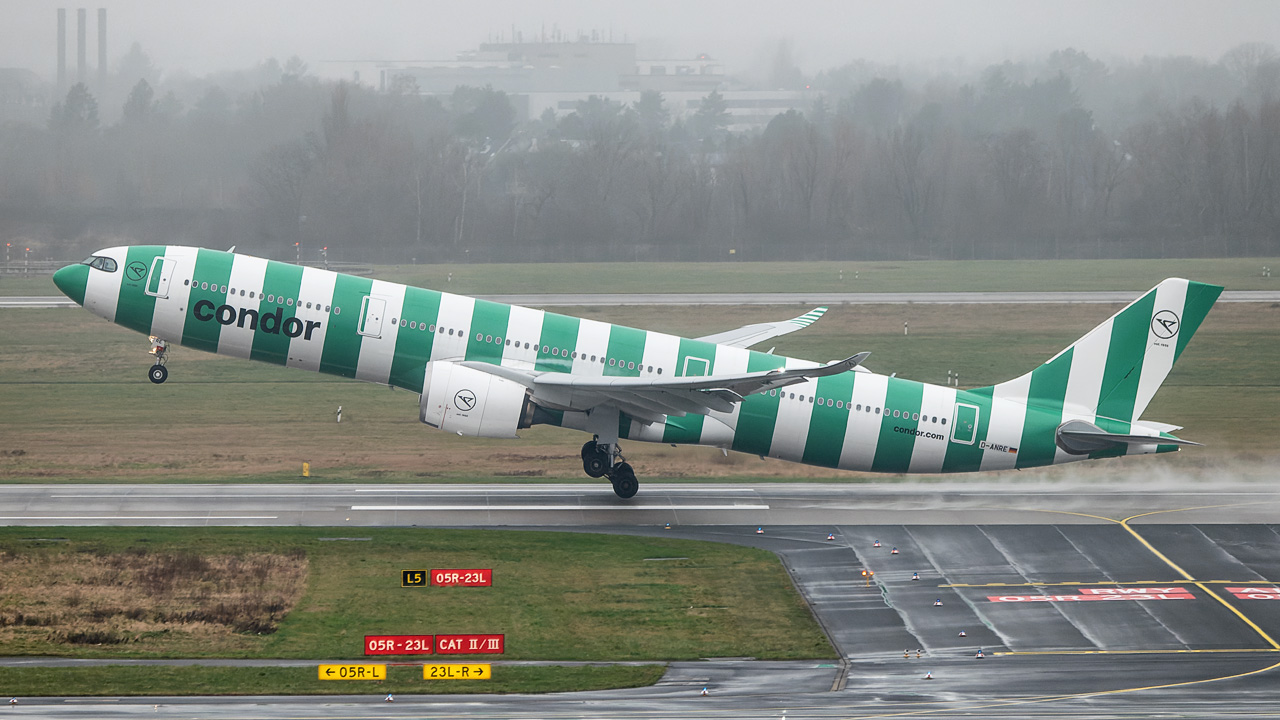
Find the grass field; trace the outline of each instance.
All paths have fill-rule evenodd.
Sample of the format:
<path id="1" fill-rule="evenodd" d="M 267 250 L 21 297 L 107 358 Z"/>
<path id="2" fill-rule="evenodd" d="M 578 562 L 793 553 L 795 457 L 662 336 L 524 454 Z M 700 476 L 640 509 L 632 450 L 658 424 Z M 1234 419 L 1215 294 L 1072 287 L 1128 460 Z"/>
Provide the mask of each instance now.
<path id="1" fill-rule="evenodd" d="M 387 680 L 376 682 L 319 682 L 315 667 L 266 667 L 240 668 L 199 666 L 167 667 L 109 666 L 70 668 L 0 668 L 0 687 L 27 697 L 52 696 L 142 696 L 241 695 L 325 695 L 394 694 L 549 693 L 649 686 L 660 679 L 665 669 L 662 665 L 600 666 L 494 666 L 491 681 L 424 681 L 420 667 L 387 667 Z"/>
<path id="2" fill-rule="evenodd" d="M 0 482 L 296 481 L 303 461 L 311 462 L 314 482 L 405 481 L 589 481 L 582 475 L 578 455 L 582 434 L 542 426 L 523 431 L 521 441 L 459 438 L 419 424 L 415 394 L 181 349 L 174 349 L 169 383 L 154 387 L 144 377 L 149 360 L 145 338 L 77 310 L 0 310 Z M 867 306 L 834 308 L 816 325 L 778 340 L 777 352 L 824 362 L 869 349 L 872 370 L 930 382 L 945 383 L 949 369 L 958 372 L 963 386 L 980 386 L 1015 377 L 1045 360 L 1116 311 L 1116 306 L 1088 305 Z M 1221 304 L 1212 311 L 1145 416 L 1187 427 L 1181 434 L 1208 446 L 1156 458 L 1132 458 L 1078 466 L 1109 474 L 1119 467 L 1185 467 L 1235 461 L 1262 463 L 1277 460 L 1280 392 L 1280 308 L 1262 304 Z M 883 481 L 892 478 L 835 471 L 700 448 L 679 448 L 630 442 L 625 450 L 644 480 L 786 478 Z M 566 311 L 602 320 L 695 336 L 752 322 L 794 316 L 797 307 L 585 308 Z M 337 406 L 343 406 L 343 423 L 334 423 Z"/>
<path id="3" fill-rule="evenodd" d="M 464 294 L 530 293 L 741 292 L 745 287 L 757 292 L 871 292 L 1147 290 L 1168 277 L 1182 277 L 1224 285 L 1231 290 L 1268 290 L 1280 287 L 1280 277 L 1262 278 L 1263 266 L 1280 269 L 1280 260 L 1272 258 L 1243 258 L 1235 259 L 977 261 L 710 263 L 577 263 L 374 266 L 372 275 L 380 279 Z M 42 277 L 0 276 L 0 295 L 59 295 L 48 276 Z"/>
<path id="4" fill-rule="evenodd" d="M 505 654 L 443 657 L 440 661 L 527 660 L 660 661 L 732 656 L 780 659 L 830 658 L 833 652 L 775 556 L 767 551 L 709 542 L 586 534 L 474 530 L 360 529 L 361 540 L 333 539 L 351 535 L 350 529 L 301 528 L 0 528 L 0 654 L 100 658 L 246 658 L 363 659 L 364 635 L 505 634 Z M 284 603 L 293 610 L 259 607 L 256 624 L 221 611 L 228 602 L 218 589 L 232 584 L 253 588 L 226 571 L 226 559 L 265 556 L 305 559 L 305 591 Z M 401 569 L 492 568 L 493 587 L 400 588 Z M 205 560 L 203 571 L 170 571 L 164 588 L 144 572 L 93 573 L 84 568 L 117 565 L 122 559 L 137 567 L 153 567 L 152 558 L 187 557 L 186 565 Z M 94 637 L 64 631 L 97 628 Z M 378 657 L 377 662 L 431 659 Z"/>

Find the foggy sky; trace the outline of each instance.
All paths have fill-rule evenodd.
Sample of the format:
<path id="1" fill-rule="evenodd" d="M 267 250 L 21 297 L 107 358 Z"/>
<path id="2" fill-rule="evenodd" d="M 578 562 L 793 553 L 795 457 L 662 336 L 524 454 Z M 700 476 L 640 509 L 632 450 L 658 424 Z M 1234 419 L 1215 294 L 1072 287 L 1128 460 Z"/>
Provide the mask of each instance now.
<path id="1" fill-rule="evenodd" d="M 1275 42 L 1280 32 L 1280 2 L 1273 0 L 877 0 L 626 0 L 609 4 L 594 0 L 496 0 L 336 2 L 332 0 L 100 0 L 89 5 L 88 55 L 91 71 L 96 65 L 96 7 L 108 8 L 110 62 L 114 64 L 135 40 L 167 74 L 181 69 L 196 75 L 250 66 L 268 57 L 300 56 L 317 71 L 324 60 L 447 60 L 501 32 L 508 37 L 513 24 L 529 41 L 534 33 L 557 26 L 568 36 L 592 29 L 640 43 L 640 57 L 690 57 L 702 51 L 725 61 L 731 74 L 763 68 L 780 40 L 790 41 L 795 61 L 809 73 L 859 59 L 907 65 L 963 60 L 969 67 L 1037 57 L 1052 50 L 1073 47 L 1104 60 L 1179 53 L 1215 60 L 1239 42 Z M 56 63 L 56 7 L 68 7 L 68 69 L 75 70 L 75 4 L 53 0 L 5 0 L 0 3 L 0 67 L 25 67 L 51 79 Z"/>

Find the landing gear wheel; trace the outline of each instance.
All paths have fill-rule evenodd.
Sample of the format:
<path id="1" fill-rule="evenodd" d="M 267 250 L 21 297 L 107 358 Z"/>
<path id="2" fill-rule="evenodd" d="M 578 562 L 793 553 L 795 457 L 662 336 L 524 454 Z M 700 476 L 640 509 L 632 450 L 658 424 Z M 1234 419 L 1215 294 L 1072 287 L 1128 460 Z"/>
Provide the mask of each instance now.
<path id="1" fill-rule="evenodd" d="M 149 378 L 152 383 L 159 384 L 163 383 L 167 380 L 168 372 L 164 365 L 156 364 L 149 369 Z"/>
<path id="2" fill-rule="evenodd" d="M 634 496 L 638 490 L 638 481 L 632 468 L 629 464 L 624 462 L 619 464 L 614 467 L 610 477 L 615 494 L 622 499 L 628 499 Z"/>
<path id="3" fill-rule="evenodd" d="M 606 453 L 598 447 L 596 442 L 592 441 L 584 444 L 581 453 L 584 471 L 589 477 L 596 478 L 605 476 L 609 469 L 609 459 Z"/>

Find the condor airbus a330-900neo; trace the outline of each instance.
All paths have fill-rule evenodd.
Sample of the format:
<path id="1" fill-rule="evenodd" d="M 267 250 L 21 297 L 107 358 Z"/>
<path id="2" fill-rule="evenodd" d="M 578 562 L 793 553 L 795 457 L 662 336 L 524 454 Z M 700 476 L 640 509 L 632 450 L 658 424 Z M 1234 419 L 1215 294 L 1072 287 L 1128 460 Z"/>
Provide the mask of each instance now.
<path id="1" fill-rule="evenodd" d="M 1054 357 L 1022 376 L 993 386 L 964 390 L 876 374 L 861 366 L 867 352 L 825 365 L 747 349 L 769 339 L 806 327 L 824 314 L 824 307 L 791 319 L 690 339 L 223 251 L 177 246 L 110 247 L 56 273 L 53 281 L 63 293 L 96 315 L 151 337 L 151 382 L 165 382 L 167 348 L 174 345 L 398 387 L 420 394 L 420 421 L 460 435 L 511 439 L 520 429 L 543 423 L 590 432 L 581 454 L 585 473 L 610 480 L 617 495 L 628 499 L 639 489 L 636 474 L 621 455 L 620 440 L 704 445 L 826 467 L 889 473 L 934 473 L 1025 468 L 1093 458 L 1172 451 L 1191 443 L 1169 434 L 1179 427 L 1139 419 L 1223 288 L 1182 279 L 1165 280 Z"/>

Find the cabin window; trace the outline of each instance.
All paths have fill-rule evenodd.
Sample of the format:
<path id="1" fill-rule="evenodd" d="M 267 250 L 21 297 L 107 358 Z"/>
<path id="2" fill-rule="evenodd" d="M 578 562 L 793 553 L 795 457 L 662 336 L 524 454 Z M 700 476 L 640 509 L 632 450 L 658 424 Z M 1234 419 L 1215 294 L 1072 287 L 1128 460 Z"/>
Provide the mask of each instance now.
<path id="1" fill-rule="evenodd" d="M 635 363 L 633 362 L 628 362 L 627 365 L 629 370 L 634 370 L 635 368 Z"/>
<path id="2" fill-rule="evenodd" d="M 410 321 L 409 325 L 410 329 L 417 329 L 418 325 L 416 321 Z"/>
<path id="3" fill-rule="evenodd" d="M 293 298 L 289 298 L 286 300 L 286 304 L 291 307 L 294 305 L 294 300 Z"/>
<path id="4" fill-rule="evenodd" d="M 335 315 L 340 314 L 340 307 L 333 307 L 333 312 Z"/>

